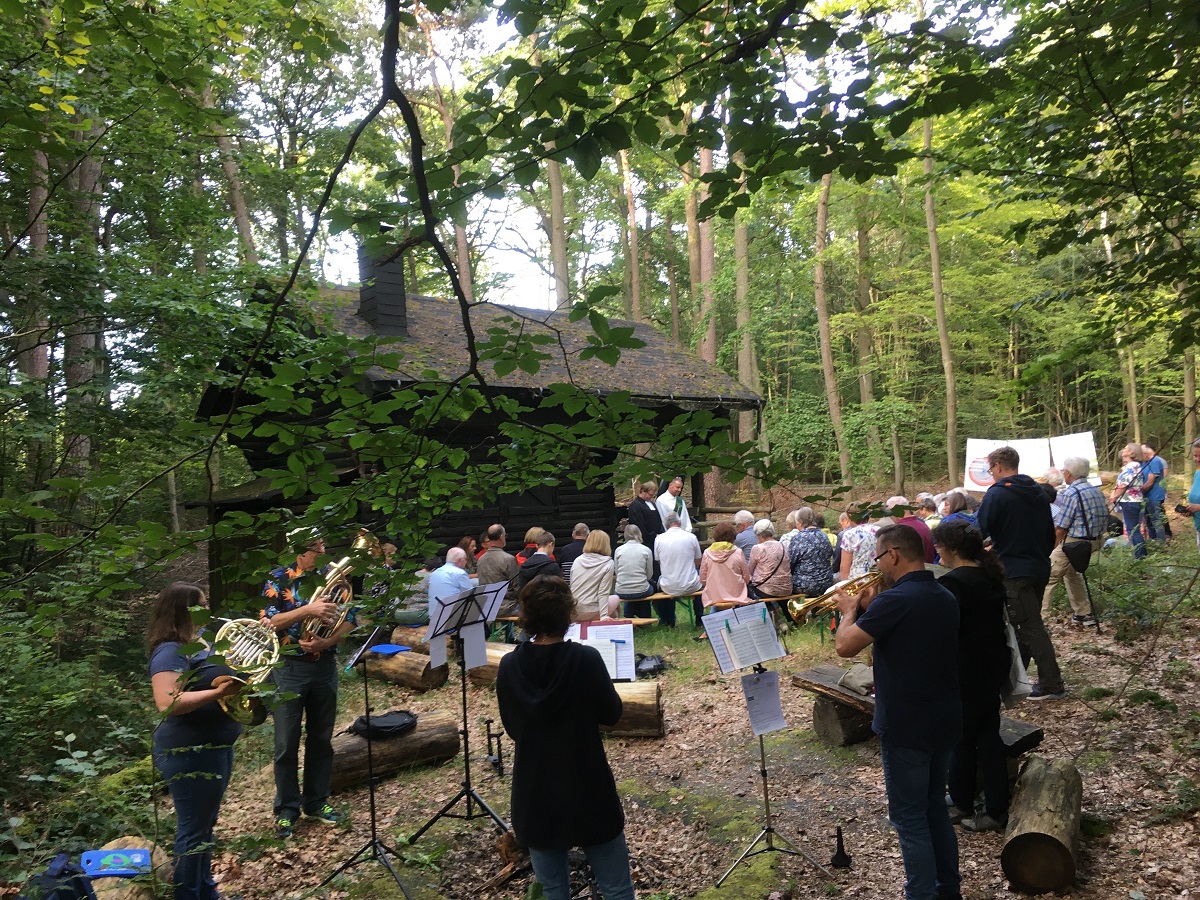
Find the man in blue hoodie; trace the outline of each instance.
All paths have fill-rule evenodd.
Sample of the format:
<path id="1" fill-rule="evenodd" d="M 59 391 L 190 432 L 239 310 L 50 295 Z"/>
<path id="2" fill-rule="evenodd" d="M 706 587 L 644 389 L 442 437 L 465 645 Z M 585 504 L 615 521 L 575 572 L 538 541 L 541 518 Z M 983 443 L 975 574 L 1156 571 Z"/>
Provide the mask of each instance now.
<path id="1" fill-rule="evenodd" d="M 1005 446 L 992 451 L 987 458 L 994 483 L 987 491 L 978 512 L 978 526 L 985 537 L 989 537 L 1004 566 L 1008 612 L 1025 665 L 1031 658 L 1037 663 L 1038 681 L 1029 698 L 1035 700 L 1063 698 L 1066 692 L 1053 644 L 1041 616 L 1041 600 L 1051 572 L 1050 555 L 1057 541 L 1049 502 L 1038 484 L 1029 476 L 1018 473 L 1019 455 L 1011 446 Z"/>

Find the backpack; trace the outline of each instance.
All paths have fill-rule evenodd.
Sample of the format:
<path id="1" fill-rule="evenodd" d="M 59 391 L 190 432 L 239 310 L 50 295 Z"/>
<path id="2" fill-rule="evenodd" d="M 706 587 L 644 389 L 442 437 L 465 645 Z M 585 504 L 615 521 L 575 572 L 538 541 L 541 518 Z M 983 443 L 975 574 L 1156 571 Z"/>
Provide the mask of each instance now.
<path id="1" fill-rule="evenodd" d="M 45 872 L 32 876 L 27 882 L 17 900 L 97 900 L 91 882 L 82 867 L 72 862 L 67 853 L 60 853 L 51 862 Z"/>
<path id="2" fill-rule="evenodd" d="M 366 716 L 359 716 L 345 731 L 368 739 L 384 739 L 396 737 L 415 729 L 417 722 L 416 715 L 406 710 L 393 710 L 388 712 L 371 716 L 369 730 Z"/>

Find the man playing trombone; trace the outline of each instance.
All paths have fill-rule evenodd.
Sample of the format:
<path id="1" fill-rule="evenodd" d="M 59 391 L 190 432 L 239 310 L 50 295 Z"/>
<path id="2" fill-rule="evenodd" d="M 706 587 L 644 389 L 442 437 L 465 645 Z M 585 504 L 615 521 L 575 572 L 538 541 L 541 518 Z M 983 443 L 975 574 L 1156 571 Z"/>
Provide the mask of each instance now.
<path id="1" fill-rule="evenodd" d="M 872 728 L 879 737 L 890 819 L 897 832 L 907 878 L 905 886 L 905 900 L 950 900 L 961 897 L 957 839 L 944 800 L 950 756 L 961 731 L 962 714 L 958 683 L 958 649 L 959 611 L 955 596 L 938 584 L 925 566 L 921 535 L 907 526 L 892 524 L 877 532 L 874 561 L 881 575 L 880 585 L 871 585 L 853 595 L 840 588 L 835 592 L 842 621 L 837 630 L 835 644 L 838 655 L 849 659 L 873 643 L 876 700 Z"/>

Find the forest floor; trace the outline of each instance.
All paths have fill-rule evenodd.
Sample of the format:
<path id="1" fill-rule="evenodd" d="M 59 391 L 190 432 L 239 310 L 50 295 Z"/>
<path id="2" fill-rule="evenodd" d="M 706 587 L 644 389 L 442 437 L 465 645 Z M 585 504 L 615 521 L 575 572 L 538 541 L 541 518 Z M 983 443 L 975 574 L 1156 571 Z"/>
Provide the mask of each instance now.
<path id="1" fill-rule="evenodd" d="M 821 744 L 812 729 L 813 695 L 791 685 L 790 675 L 814 664 L 837 661 L 831 645 L 812 625 L 786 635 L 791 654 L 777 662 L 787 728 L 766 738 L 771 800 L 777 832 L 828 867 L 839 825 L 854 864 L 828 877 L 802 857 L 766 852 L 739 866 L 719 890 L 714 884 L 763 825 L 758 746 L 750 731 L 738 675 L 720 676 L 707 644 L 692 641 L 685 616 L 676 632 L 655 627 L 638 631 L 638 652 L 663 654 L 670 668 L 661 677 L 667 734 L 663 739 L 608 739 L 606 749 L 622 793 L 637 894 L 646 898 L 896 898 L 902 895 L 903 871 L 896 837 L 888 822 L 877 739 L 835 750 Z M 1200 607 L 1188 593 L 1198 569 L 1193 535 L 1185 525 L 1170 552 L 1133 567 L 1124 549 L 1100 558 L 1088 575 L 1105 619 L 1101 632 L 1071 628 L 1062 614 L 1050 627 L 1071 693 L 1062 701 L 1026 702 L 1007 714 L 1045 729 L 1044 756 L 1073 760 L 1083 779 L 1083 833 L 1075 898 L 1150 900 L 1200 896 L 1200 621 Z M 237 769 L 217 827 L 223 845 L 214 863 L 223 893 L 255 900 L 278 897 L 389 898 L 402 896 L 379 863 L 368 859 L 324 889 L 314 887 L 370 839 L 367 791 L 356 789 L 332 798 L 350 816 L 347 826 L 333 830 L 303 820 L 291 842 L 274 841 L 271 824 L 270 724 L 254 730 L 239 743 Z M 462 754 L 441 766 L 417 768 L 383 782 L 376 791 L 381 837 L 401 853 L 400 877 L 415 900 L 524 897 L 532 879 L 524 872 L 490 893 L 480 890 L 503 866 L 490 820 L 441 820 L 414 845 L 403 841 L 458 791 L 462 776 Z M 1001 835 L 958 832 L 964 896 L 971 900 L 1017 897 L 1000 870 Z M 468 688 L 473 778 L 477 792 L 503 816 L 508 812 L 509 783 L 484 762 L 484 718 L 498 719 L 493 688 Z M 448 684 L 424 695 L 388 685 L 372 686 L 374 709 L 459 710 L 459 683 L 454 672 Z M 345 676 L 340 721 L 347 723 L 363 711 L 357 676 Z"/>

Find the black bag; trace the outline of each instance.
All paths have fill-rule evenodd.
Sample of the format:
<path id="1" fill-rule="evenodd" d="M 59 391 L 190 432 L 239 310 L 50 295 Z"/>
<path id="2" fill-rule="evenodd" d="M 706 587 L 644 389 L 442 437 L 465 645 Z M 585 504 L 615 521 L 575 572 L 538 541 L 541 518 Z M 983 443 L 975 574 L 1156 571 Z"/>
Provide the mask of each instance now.
<path id="1" fill-rule="evenodd" d="M 417 722 L 417 716 L 409 711 L 405 710 L 393 710 L 388 712 L 371 716 L 369 730 L 366 716 L 360 716 L 347 728 L 345 732 L 373 739 L 384 739 L 396 737 L 415 729 Z"/>
<path id="2" fill-rule="evenodd" d="M 666 665 L 663 657 L 659 655 L 645 656 L 641 654 L 637 654 L 637 660 L 635 668 L 637 676 L 642 677 L 653 677 L 665 671 Z"/>
<path id="3" fill-rule="evenodd" d="M 1068 540 L 1063 542 L 1062 547 L 1063 553 L 1076 571 L 1082 573 L 1086 571 L 1089 565 L 1093 547 L 1091 541 L 1083 540 Z"/>
<path id="4" fill-rule="evenodd" d="M 51 862 L 44 873 L 31 876 L 17 900 L 97 900 L 90 881 L 82 867 L 70 861 L 68 854 L 60 853 Z"/>

